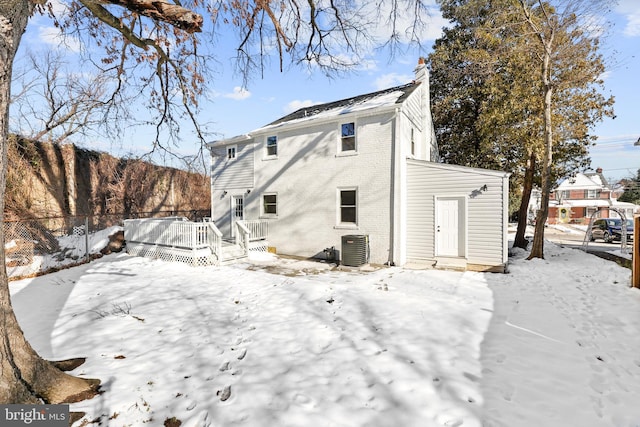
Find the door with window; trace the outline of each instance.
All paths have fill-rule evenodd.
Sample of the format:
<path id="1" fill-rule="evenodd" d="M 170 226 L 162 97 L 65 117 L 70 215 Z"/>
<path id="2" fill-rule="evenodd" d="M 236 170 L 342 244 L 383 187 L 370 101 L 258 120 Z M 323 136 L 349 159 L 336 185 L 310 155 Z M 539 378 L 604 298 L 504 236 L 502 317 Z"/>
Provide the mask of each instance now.
<path id="1" fill-rule="evenodd" d="M 244 219 L 244 195 L 235 195 L 231 197 L 231 236 L 235 238 L 236 232 L 236 221 Z"/>
<path id="2" fill-rule="evenodd" d="M 436 256 L 462 257 L 465 256 L 465 212 L 464 205 L 465 201 L 464 197 L 443 197 L 437 199 L 436 206 Z"/>

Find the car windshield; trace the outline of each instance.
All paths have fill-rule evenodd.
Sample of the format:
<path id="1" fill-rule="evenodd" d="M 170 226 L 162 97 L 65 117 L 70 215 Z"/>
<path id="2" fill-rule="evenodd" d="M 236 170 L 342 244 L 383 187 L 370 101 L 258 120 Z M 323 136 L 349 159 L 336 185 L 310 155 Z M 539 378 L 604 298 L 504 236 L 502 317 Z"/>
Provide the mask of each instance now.
<path id="1" fill-rule="evenodd" d="M 620 227 L 622 224 L 622 220 L 620 219 L 611 219 L 613 220 L 609 220 L 609 225 L 612 226 L 616 226 Z M 633 220 L 629 219 L 626 220 L 627 229 L 633 228 Z"/>

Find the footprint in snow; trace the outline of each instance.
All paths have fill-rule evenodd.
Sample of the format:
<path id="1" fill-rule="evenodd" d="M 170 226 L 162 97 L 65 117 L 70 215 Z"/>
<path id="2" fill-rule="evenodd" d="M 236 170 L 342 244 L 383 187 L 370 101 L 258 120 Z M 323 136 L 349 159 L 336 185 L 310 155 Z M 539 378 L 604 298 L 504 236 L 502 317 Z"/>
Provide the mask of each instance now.
<path id="1" fill-rule="evenodd" d="M 245 357 L 247 353 L 247 349 L 245 348 L 243 349 L 241 349 L 239 355 L 237 357 L 238 360 L 243 360 Z"/>
<path id="2" fill-rule="evenodd" d="M 500 387 L 500 391 L 504 400 L 511 402 L 515 391 L 515 390 L 513 386 L 505 383 Z"/>
<path id="3" fill-rule="evenodd" d="M 218 390 L 217 394 L 221 401 L 223 401 L 223 402 L 229 399 L 231 395 L 231 386 L 229 385 L 227 386 L 225 386 L 223 390 Z"/>

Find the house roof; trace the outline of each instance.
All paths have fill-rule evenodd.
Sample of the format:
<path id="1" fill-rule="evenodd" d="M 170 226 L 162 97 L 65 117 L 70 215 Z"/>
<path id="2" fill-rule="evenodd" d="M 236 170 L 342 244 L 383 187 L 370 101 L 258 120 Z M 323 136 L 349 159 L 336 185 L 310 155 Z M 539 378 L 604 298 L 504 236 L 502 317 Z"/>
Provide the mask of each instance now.
<path id="1" fill-rule="evenodd" d="M 370 109 L 393 105 L 402 103 L 420 84 L 420 82 L 411 82 L 411 83 L 357 96 L 327 103 L 305 107 L 297 110 L 268 124 L 265 128 L 286 123 L 318 117 L 336 116 L 358 111 L 364 111 Z"/>
<path id="2" fill-rule="evenodd" d="M 301 124 L 307 121 L 322 119 L 329 119 L 350 113 L 371 111 L 389 108 L 402 103 L 408 97 L 420 86 L 421 81 L 413 81 L 410 83 L 374 92 L 340 100 L 301 108 L 262 127 L 254 130 L 248 134 L 211 142 L 206 145 L 210 146 L 214 145 L 218 146 L 233 143 L 249 142 L 255 134 L 282 126 Z"/>
<path id="3" fill-rule="evenodd" d="M 557 187 L 557 190 L 584 189 L 599 189 L 608 188 L 608 183 L 601 173 L 592 172 L 590 173 L 579 173 L 574 177 L 566 179 Z"/>
<path id="4" fill-rule="evenodd" d="M 556 201 L 550 201 L 550 206 L 560 206 L 583 207 L 598 207 L 611 206 L 610 200 L 606 199 L 572 199 L 568 200 L 563 200 L 562 202 Z"/>
<path id="5" fill-rule="evenodd" d="M 486 175 L 504 178 L 508 178 L 511 174 L 510 172 L 506 172 L 497 170 L 493 170 L 478 168 L 474 168 L 466 166 L 451 164 L 429 161 L 425 160 L 411 159 L 407 159 L 408 162 L 415 164 L 419 164 L 423 165 L 427 167 L 445 170 L 456 171 L 464 173 L 472 173 L 476 175 Z"/>

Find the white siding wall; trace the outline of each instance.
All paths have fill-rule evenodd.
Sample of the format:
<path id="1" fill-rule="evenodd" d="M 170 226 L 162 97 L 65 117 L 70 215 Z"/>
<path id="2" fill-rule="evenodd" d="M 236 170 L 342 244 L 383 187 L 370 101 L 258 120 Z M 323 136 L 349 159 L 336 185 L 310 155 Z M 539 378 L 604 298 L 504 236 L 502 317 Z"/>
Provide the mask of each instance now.
<path id="1" fill-rule="evenodd" d="M 409 160 L 407 174 L 408 207 L 407 212 L 407 261 L 429 261 L 435 259 L 435 200 L 437 196 L 465 195 L 467 199 L 467 263 L 489 266 L 502 266 L 507 262 L 506 227 L 506 217 L 507 213 L 506 198 L 508 191 L 506 174 L 469 168 Z M 480 191 L 483 185 L 487 186 L 487 191 Z"/>
<path id="2" fill-rule="evenodd" d="M 212 157 L 211 178 L 212 189 L 217 190 L 225 190 L 241 188 L 252 188 L 254 181 L 254 165 L 253 144 L 242 143 L 237 145 L 236 159 L 232 160 L 227 160 L 227 146 L 217 147 L 213 149 L 215 157 Z"/>
<path id="3" fill-rule="evenodd" d="M 414 127 L 415 152 L 412 158 L 423 160 L 429 160 L 431 147 L 432 128 L 431 118 L 428 104 L 428 94 L 425 96 L 422 91 L 428 91 L 428 84 L 423 82 L 418 89 L 407 99 L 403 102 L 403 116 L 405 120 L 402 126 L 403 133 L 402 138 L 403 143 L 407 145 L 405 152 L 409 156 L 411 155 L 410 146 L 410 129 Z"/>
<path id="4" fill-rule="evenodd" d="M 232 195 L 246 194 L 246 189 L 252 189 L 254 185 L 254 143 L 237 144 L 236 160 L 227 160 L 227 146 L 215 147 L 213 150 L 216 156 L 212 157 L 211 176 L 211 216 L 216 225 L 226 238 L 231 236 L 230 212 Z"/>
<path id="5" fill-rule="evenodd" d="M 261 198 L 264 193 L 277 193 L 277 218 L 269 218 L 269 244 L 276 247 L 278 253 L 306 256 L 322 255 L 323 249 L 333 246 L 341 251 L 341 236 L 349 234 L 370 234 L 371 263 L 383 263 L 388 260 L 390 243 L 390 196 L 392 113 L 382 116 L 351 118 L 282 133 L 273 132 L 255 136 L 256 144 L 255 156 L 256 186 L 247 198 L 246 218 L 251 219 L 260 218 Z M 356 229 L 337 228 L 337 189 L 357 187 L 358 225 Z M 340 123 L 356 122 L 357 154 L 342 156 L 338 154 Z M 278 155 L 276 159 L 264 159 L 264 140 L 271 135 L 278 136 Z"/>

